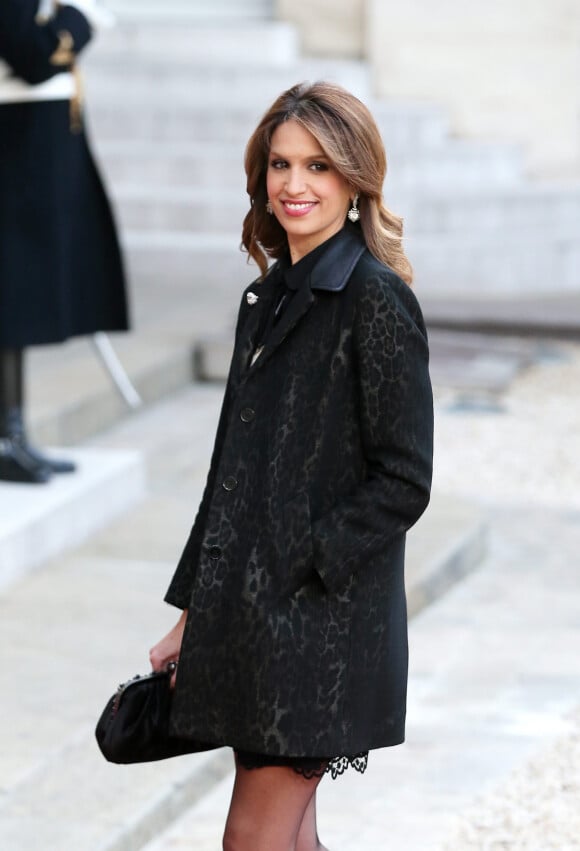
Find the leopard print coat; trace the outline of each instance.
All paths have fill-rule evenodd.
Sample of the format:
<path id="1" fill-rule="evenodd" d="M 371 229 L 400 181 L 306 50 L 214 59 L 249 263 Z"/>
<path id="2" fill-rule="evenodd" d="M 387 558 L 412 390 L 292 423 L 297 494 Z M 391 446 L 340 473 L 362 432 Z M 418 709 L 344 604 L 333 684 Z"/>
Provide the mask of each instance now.
<path id="1" fill-rule="evenodd" d="M 174 697 L 172 725 L 175 732 L 199 740 L 272 755 L 331 757 L 400 743 L 404 739 L 408 656 L 404 568 L 405 534 L 428 505 L 431 480 L 433 417 L 426 334 L 418 302 L 409 287 L 367 251 L 355 228 L 344 227 L 302 283 L 253 364 L 258 331 L 276 293 L 272 274 L 250 286 L 242 298 L 233 357 L 206 488 L 196 520 L 165 599 L 188 612 Z"/>

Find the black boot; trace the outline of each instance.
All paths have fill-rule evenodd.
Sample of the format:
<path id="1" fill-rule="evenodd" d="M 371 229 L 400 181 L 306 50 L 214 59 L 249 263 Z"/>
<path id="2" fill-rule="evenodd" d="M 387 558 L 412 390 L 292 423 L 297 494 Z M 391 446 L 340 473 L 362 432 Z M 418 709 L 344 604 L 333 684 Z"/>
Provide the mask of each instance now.
<path id="1" fill-rule="evenodd" d="M 34 484 L 42 484 L 48 482 L 53 474 L 50 468 L 36 461 L 25 452 L 17 442 L 5 437 L 0 437 L 0 481 L 16 482 Z"/>
<path id="2" fill-rule="evenodd" d="M 73 472 L 76 466 L 69 461 L 49 459 L 29 445 L 26 438 L 23 417 L 23 367 L 24 355 L 22 349 L 0 349 L 0 480 L 35 483 L 42 483 L 48 481 L 53 473 Z"/>
<path id="3" fill-rule="evenodd" d="M 51 473 L 70 473 L 76 471 L 76 466 L 73 462 L 63 459 L 56 459 L 50 458 L 39 451 L 28 443 L 25 432 L 22 412 L 22 408 L 12 408 L 7 413 L 8 428 L 7 429 L 8 436 L 31 461 L 33 463 L 43 467 L 48 468 Z"/>

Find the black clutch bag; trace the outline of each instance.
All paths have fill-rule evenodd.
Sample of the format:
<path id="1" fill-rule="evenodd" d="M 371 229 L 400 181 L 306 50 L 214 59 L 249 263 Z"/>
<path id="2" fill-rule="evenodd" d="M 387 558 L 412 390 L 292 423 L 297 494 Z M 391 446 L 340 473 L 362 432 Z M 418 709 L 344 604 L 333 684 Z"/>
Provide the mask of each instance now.
<path id="1" fill-rule="evenodd" d="M 156 761 L 184 754 L 211 750 L 217 746 L 171 735 L 169 724 L 172 695 L 170 681 L 172 669 L 135 677 L 119 686 L 116 693 L 109 699 L 98 721 L 95 732 L 98 745 L 103 755 L 110 763 L 125 764 Z"/>

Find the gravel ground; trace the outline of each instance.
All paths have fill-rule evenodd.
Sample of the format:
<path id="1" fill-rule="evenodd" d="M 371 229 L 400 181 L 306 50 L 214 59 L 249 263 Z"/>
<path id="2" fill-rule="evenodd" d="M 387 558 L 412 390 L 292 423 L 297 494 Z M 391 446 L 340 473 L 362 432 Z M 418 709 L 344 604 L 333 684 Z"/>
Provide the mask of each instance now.
<path id="1" fill-rule="evenodd" d="M 503 787 L 484 798 L 469 812 L 465 814 L 459 823 L 456 833 L 445 847 L 445 851 L 535 851 L 572 851 L 580 848 L 580 706 L 570 720 L 571 731 L 546 751 L 533 759 L 523 768 L 514 773 Z"/>
<path id="2" fill-rule="evenodd" d="M 436 428 L 435 481 L 440 490 L 477 499 L 491 505 L 542 505 L 564 509 L 580 509 L 580 345 L 555 344 L 547 349 L 548 357 L 537 361 L 521 373 L 504 395 L 497 397 L 467 396 L 446 388 L 436 388 Z"/>
<path id="3" fill-rule="evenodd" d="M 538 360 L 519 375 L 506 393 L 497 397 L 466 396 L 445 388 L 436 388 L 436 451 L 435 478 L 441 490 L 478 500 L 496 508 L 503 506 L 545 506 L 550 509 L 580 512 L 580 345 L 554 344 L 549 357 Z M 460 816 L 444 851 L 573 851 L 580 848 L 580 707 L 569 720 L 570 731 L 514 774 L 501 786 L 480 799 L 473 808 Z M 578 519 L 580 561 L 580 513 Z"/>

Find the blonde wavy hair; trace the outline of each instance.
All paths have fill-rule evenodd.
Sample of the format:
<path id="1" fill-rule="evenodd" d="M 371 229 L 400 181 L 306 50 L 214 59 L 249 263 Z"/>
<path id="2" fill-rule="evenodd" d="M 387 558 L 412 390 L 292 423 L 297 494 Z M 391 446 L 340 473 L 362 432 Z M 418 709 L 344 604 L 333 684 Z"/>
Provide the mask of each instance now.
<path id="1" fill-rule="evenodd" d="M 383 185 L 387 168 L 385 149 L 377 126 L 368 108 L 358 99 L 342 87 L 326 82 L 297 84 L 280 95 L 264 115 L 247 144 L 244 161 L 251 207 L 243 222 L 242 247 L 257 264 L 264 276 L 268 267 L 268 258 L 280 258 L 287 249 L 286 233 L 275 217 L 266 212 L 267 195 L 266 179 L 272 136 L 279 125 L 291 118 L 313 135 L 336 170 L 359 195 L 360 225 L 367 248 L 376 258 L 390 267 L 409 285 L 413 280 L 412 268 L 404 252 L 402 243 L 403 221 L 383 204 Z"/>

